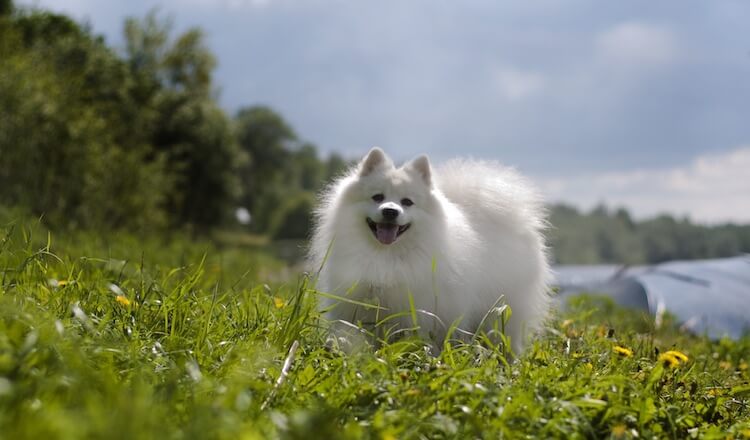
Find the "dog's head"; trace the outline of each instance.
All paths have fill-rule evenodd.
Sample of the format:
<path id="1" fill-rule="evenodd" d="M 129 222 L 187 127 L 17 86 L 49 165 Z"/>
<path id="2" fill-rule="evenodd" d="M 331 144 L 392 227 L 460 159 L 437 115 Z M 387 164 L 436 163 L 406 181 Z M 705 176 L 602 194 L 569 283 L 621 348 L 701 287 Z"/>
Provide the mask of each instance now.
<path id="1" fill-rule="evenodd" d="M 369 229 L 373 238 L 381 245 L 391 245 L 411 234 L 417 229 L 429 222 L 435 207 L 431 169 L 429 161 L 426 156 L 420 156 L 398 168 L 393 163 L 380 148 L 373 148 L 358 165 L 356 179 L 349 192 L 349 200 L 356 207 L 356 215 L 361 216 L 361 224 Z"/>

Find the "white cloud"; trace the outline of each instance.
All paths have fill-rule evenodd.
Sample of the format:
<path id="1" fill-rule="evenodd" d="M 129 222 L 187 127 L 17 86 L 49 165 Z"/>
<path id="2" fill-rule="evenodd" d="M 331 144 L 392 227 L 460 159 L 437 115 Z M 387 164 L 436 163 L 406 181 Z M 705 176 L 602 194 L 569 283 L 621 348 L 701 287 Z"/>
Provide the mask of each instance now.
<path id="1" fill-rule="evenodd" d="M 494 74 L 494 84 L 499 93 L 505 98 L 511 101 L 516 101 L 524 99 L 536 93 L 541 90 L 544 84 L 544 77 L 540 74 L 533 72 L 520 70 L 513 68 L 498 68 Z"/>
<path id="2" fill-rule="evenodd" d="M 625 22 L 607 30 L 596 37 L 596 46 L 598 55 L 606 62 L 614 64 L 619 67 L 638 68 L 653 67 L 671 64 L 678 57 L 678 48 L 677 39 L 673 32 L 667 28 L 648 23 L 634 22 Z"/>
<path id="3" fill-rule="evenodd" d="M 637 170 L 596 174 L 543 181 L 542 186 L 550 201 L 564 201 L 588 208 L 603 201 L 611 206 L 625 206 L 640 218 L 664 213 L 687 215 L 694 220 L 707 223 L 713 223 L 729 221 L 742 222 L 750 221 L 750 146 L 744 146 L 724 153 L 699 156 L 685 166 L 651 170 Z"/>

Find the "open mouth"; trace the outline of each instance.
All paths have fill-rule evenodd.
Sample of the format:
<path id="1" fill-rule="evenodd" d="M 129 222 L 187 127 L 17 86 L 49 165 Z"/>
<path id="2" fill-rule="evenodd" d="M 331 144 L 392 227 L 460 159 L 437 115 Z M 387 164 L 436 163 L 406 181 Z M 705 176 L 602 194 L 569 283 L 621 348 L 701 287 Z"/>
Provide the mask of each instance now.
<path id="1" fill-rule="evenodd" d="M 410 228 L 411 224 L 399 225 L 395 223 L 389 223 L 385 222 L 381 223 L 376 223 L 368 217 L 366 219 L 367 223 L 377 240 L 383 244 L 392 244 L 399 238 L 401 234 Z"/>

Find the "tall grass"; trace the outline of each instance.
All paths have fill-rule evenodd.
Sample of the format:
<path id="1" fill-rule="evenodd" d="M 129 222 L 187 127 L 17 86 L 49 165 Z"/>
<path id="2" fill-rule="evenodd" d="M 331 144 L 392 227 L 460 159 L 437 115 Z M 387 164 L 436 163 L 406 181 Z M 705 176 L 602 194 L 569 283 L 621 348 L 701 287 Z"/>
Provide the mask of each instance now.
<path id="1" fill-rule="evenodd" d="M 446 344 L 438 355 L 417 337 L 404 336 L 346 353 L 339 349 L 317 311 L 317 293 L 304 275 L 267 283 L 281 268 L 272 258 L 247 250 L 176 238 L 101 237 L 84 232 L 57 237 L 33 222 L 0 226 L 0 391 L 0 438 L 234 438 L 591 438 L 612 437 L 703 438 L 750 437 L 750 339 L 712 341 L 679 333 L 669 321 L 657 330 L 649 317 L 615 308 L 611 303 L 595 298 L 578 298 L 564 313 L 551 319 L 546 330 L 525 353 L 511 363 L 490 338 Z M 670 361 L 669 350 L 688 356 Z"/>

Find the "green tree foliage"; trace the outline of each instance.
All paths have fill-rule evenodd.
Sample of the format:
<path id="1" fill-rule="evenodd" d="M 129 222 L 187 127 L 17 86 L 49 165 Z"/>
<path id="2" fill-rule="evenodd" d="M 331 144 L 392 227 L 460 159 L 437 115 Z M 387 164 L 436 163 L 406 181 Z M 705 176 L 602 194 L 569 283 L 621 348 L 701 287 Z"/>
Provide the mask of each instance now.
<path id="1" fill-rule="evenodd" d="M 216 63 L 199 30 L 192 29 L 172 39 L 168 20 L 161 20 L 153 12 L 142 20 L 128 19 L 125 25 L 125 50 L 123 55 L 109 48 L 104 41 L 65 16 L 51 13 L 19 11 L 0 15 L 0 158 L 0 204 L 27 206 L 34 213 L 68 225 L 130 228 L 188 224 L 204 229 L 222 223 L 237 204 L 241 190 L 238 171 L 244 160 L 229 120 L 215 102 L 212 75 Z M 2 3 L 3 12 L 12 9 L 11 3 Z"/>
<path id="2" fill-rule="evenodd" d="M 313 191 L 319 189 L 322 181 L 326 180 L 327 176 L 325 167 L 321 165 L 315 146 L 309 143 L 305 143 L 296 150 L 291 153 L 291 169 L 291 175 L 295 176 L 297 180 L 296 185 L 304 190 Z"/>
<path id="3" fill-rule="evenodd" d="M 2 23 L 2 44 L 0 48 L 0 145 L 0 202 L 28 206 L 34 212 L 64 223 L 89 226 L 111 225 L 115 227 L 159 224 L 164 218 L 161 189 L 168 184 L 158 159 L 144 161 L 150 153 L 148 147 L 130 134 L 134 129 L 128 116 L 138 111 L 128 96 L 129 79 L 126 65 L 106 46 L 68 18 L 60 15 L 34 12 L 4 19 Z"/>
<path id="4" fill-rule="evenodd" d="M 327 160 L 325 164 L 326 181 L 332 178 L 337 177 L 346 169 L 354 164 L 354 162 L 344 160 L 343 157 L 335 153 L 332 153 Z"/>
<path id="5" fill-rule="evenodd" d="M 727 257 L 750 252 L 750 226 L 727 225 L 705 226 L 693 224 L 687 219 L 679 220 L 667 215 L 635 223 L 627 211 L 621 208 L 613 212 L 601 205 L 586 215 L 567 205 L 556 205 L 551 208 L 550 221 L 553 227 L 549 231 L 550 242 L 555 259 L 558 263 L 572 264 L 619 263 L 627 264 L 656 263 L 670 260 Z"/>
<path id="6" fill-rule="evenodd" d="M 311 192 L 302 192 L 283 201 L 282 206 L 275 213 L 271 221 L 272 229 L 271 234 L 273 239 L 305 239 L 309 237 L 312 224 L 310 215 L 314 206 L 315 199 Z"/>
<path id="7" fill-rule="evenodd" d="M 338 155 L 322 162 L 314 145 L 299 141 L 292 127 L 269 107 L 258 106 L 241 109 L 233 121 L 217 106 L 213 78 L 216 61 L 198 28 L 173 36 L 170 21 L 151 12 L 142 19 L 129 18 L 124 24 L 124 49 L 119 52 L 109 48 L 103 40 L 64 15 L 40 11 L 15 10 L 11 1 L 0 2 L 0 196 L 0 204 L 23 207 L 56 223 L 85 227 L 132 228 L 191 225 L 198 232 L 224 223 L 237 206 L 245 205 L 252 212 L 255 231 L 286 238 L 307 236 L 313 193 L 347 164 Z"/>
<path id="8" fill-rule="evenodd" d="M 268 230 L 272 211 L 277 207 L 290 186 L 289 175 L 285 173 L 289 168 L 291 150 L 297 142 L 297 136 L 288 123 L 277 113 L 265 106 L 242 108 L 235 117 L 235 127 L 238 143 L 249 159 L 241 171 L 241 178 L 245 193 L 241 203 L 253 213 L 255 230 Z"/>
<path id="9" fill-rule="evenodd" d="M 209 49 L 205 46 L 202 31 L 193 28 L 172 41 L 169 37 L 171 25 L 169 21 L 161 20 L 152 12 L 143 20 L 127 19 L 125 29 L 127 58 L 133 75 L 141 84 L 137 93 L 141 108 L 153 109 L 150 142 L 155 151 L 165 158 L 169 175 L 174 179 L 175 188 L 167 197 L 167 206 L 175 224 L 191 224 L 203 229 L 218 224 L 227 218 L 238 201 L 241 191 L 237 172 L 245 160 L 233 134 L 230 122 L 218 107 L 213 96 L 212 75 L 216 62 Z"/>
<path id="10" fill-rule="evenodd" d="M 13 9 L 13 4 L 12 0 L 0 0 L 0 17 L 9 15 L 12 13 Z"/>
<path id="11" fill-rule="evenodd" d="M 313 144 L 299 140 L 295 132 L 282 116 L 265 106 L 255 106 L 241 109 L 235 117 L 235 128 L 238 142 L 248 159 L 240 172 L 245 193 L 241 203 L 249 209 L 253 217 L 253 227 L 255 231 L 268 233 L 277 238 L 304 238 L 309 235 L 310 219 L 315 193 L 334 175 L 341 172 L 348 164 L 337 155 L 333 155 L 326 161 L 320 161 L 317 149 Z"/>

